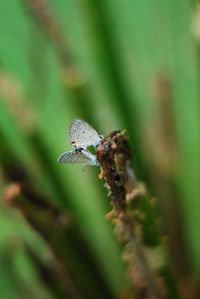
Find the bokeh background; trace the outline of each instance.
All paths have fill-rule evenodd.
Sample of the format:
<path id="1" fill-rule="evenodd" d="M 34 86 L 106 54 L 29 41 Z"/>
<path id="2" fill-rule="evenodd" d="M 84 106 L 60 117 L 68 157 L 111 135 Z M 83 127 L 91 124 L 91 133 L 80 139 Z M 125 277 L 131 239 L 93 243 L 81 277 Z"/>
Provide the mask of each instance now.
<path id="1" fill-rule="evenodd" d="M 127 298 L 132 298 L 130 294 L 131 283 L 126 263 L 122 261 L 123 246 L 115 237 L 113 226 L 105 217 L 111 206 L 102 182 L 98 178 L 99 168 L 57 164 L 57 159 L 62 152 L 69 150 L 68 129 L 73 118 L 82 118 L 88 122 L 100 133 L 107 134 L 114 130 L 125 129 L 133 152 L 133 166 L 138 179 L 144 182 L 151 197 L 157 198 L 157 217 L 161 224 L 161 234 L 167 244 L 166 253 L 172 273 L 171 285 L 178 290 L 176 294 L 177 298 L 197 298 L 200 266 L 200 239 L 199 235 L 200 221 L 200 119 L 199 99 L 200 93 L 199 69 L 200 7 L 197 1 L 181 0 L 127 0 L 123 1 L 117 0 L 0 0 L 0 187 L 1 191 L 0 212 L 0 299 L 35 298 Z M 16 182 L 25 182 L 26 195 L 21 199 L 25 214 L 33 210 L 32 225 L 23 217 L 21 212 L 5 204 L 5 198 L 15 194 Z M 58 209 L 62 216 L 55 221 L 48 209 Z M 34 202 L 39 202 L 37 209 L 26 203 L 31 193 Z M 44 212 L 40 198 L 45 199 L 47 207 Z M 63 258 L 56 259 L 57 254 Z"/>

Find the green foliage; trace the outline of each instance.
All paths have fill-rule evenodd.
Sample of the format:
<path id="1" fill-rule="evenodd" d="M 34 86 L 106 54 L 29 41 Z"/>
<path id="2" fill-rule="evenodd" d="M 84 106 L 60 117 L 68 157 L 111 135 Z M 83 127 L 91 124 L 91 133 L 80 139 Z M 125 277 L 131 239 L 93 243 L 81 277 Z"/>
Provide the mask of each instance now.
<path id="1" fill-rule="evenodd" d="M 200 173 L 199 169 L 200 155 L 199 86 L 198 39 L 195 44 L 192 23 L 197 7 L 192 8 L 189 1 L 102 0 L 67 0 L 39 1 L 1 0 L 0 5 L 0 150 L 1 172 L 0 185 L 2 191 L 11 182 L 19 181 L 23 177 L 51 203 L 72 213 L 81 236 L 85 240 L 98 269 L 99 276 L 105 291 L 91 286 L 91 293 L 98 298 L 102 292 L 108 297 L 127 293 L 130 285 L 125 263 L 121 260 L 122 250 L 113 233 L 113 226 L 104 218 L 110 207 L 106 192 L 98 178 L 98 169 L 73 165 L 62 165 L 57 163 L 58 156 L 70 147 L 68 140 L 68 128 L 72 119 L 81 117 L 93 125 L 100 133 L 107 134 L 113 130 L 126 129 L 133 152 L 133 162 L 136 175 L 146 184 L 152 195 L 158 197 L 159 207 L 154 215 L 145 199 L 141 203 L 142 209 L 147 211 L 149 218 L 144 220 L 144 232 L 149 244 L 156 243 L 158 237 L 154 229 L 155 218 L 160 217 L 164 233 L 170 236 L 171 260 L 175 262 L 178 255 L 177 264 L 172 264 L 177 276 L 174 280 L 181 278 L 184 271 L 188 273 L 198 273 L 200 269 L 200 240 L 199 235 L 200 219 L 199 215 L 200 207 Z M 29 298 L 62 298 L 58 291 L 52 287 L 39 275 L 37 259 L 40 255 L 47 255 L 46 265 L 51 264 L 49 260 L 52 251 L 34 230 L 20 215 L 11 212 L 1 203 L 0 210 L 0 297 L 4 299 Z M 69 252 L 76 252 L 81 261 L 81 242 L 78 235 L 73 244 L 67 239 L 72 249 L 66 252 L 66 258 L 70 259 Z M 78 289 L 81 284 L 86 263 L 83 267 Z M 91 270 L 85 279 L 92 279 Z M 32 260 L 30 250 L 37 258 Z M 98 278 L 94 279 L 98 286 Z"/>

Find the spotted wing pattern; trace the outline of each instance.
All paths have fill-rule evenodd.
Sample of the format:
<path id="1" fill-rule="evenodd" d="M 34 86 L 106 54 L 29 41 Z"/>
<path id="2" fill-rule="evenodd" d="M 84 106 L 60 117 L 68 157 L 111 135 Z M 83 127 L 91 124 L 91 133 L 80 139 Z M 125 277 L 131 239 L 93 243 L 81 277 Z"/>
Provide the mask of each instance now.
<path id="1" fill-rule="evenodd" d="M 71 123 L 69 131 L 69 138 L 71 143 L 73 147 L 78 148 L 83 148 L 85 149 L 90 146 L 96 146 L 100 143 L 101 139 L 101 138 L 98 134 L 95 129 L 91 127 L 88 123 L 80 119 L 76 119 Z"/>
<path id="2" fill-rule="evenodd" d="M 72 150 L 74 151 L 69 151 L 64 153 L 59 157 L 58 162 L 62 163 L 73 164 L 91 165 L 96 165 L 93 159 L 90 158 L 90 156 L 86 156 L 85 154 L 80 151 L 76 150 Z"/>

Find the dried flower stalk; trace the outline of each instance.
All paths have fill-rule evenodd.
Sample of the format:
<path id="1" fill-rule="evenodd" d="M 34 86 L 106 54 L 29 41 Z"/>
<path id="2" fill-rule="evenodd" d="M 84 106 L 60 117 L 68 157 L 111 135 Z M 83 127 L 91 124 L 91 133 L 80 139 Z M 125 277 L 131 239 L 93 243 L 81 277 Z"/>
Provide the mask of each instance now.
<path id="1" fill-rule="evenodd" d="M 146 191 L 144 185 L 138 182 L 134 174 L 131 164 L 132 154 L 128 143 L 128 139 L 124 133 L 125 132 L 115 131 L 104 139 L 97 149 L 97 157 L 101 165 L 102 169 L 100 173 L 100 178 L 104 178 L 105 182 L 105 187 L 109 190 L 108 194 L 112 201 L 111 203 L 113 207 L 112 211 L 107 216 L 112 219 L 115 226 L 118 238 L 126 243 L 124 255 L 129 265 L 129 274 L 133 280 L 134 292 L 136 294 L 136 298 L 151 298 L 158 299 L 165 298 L 166 292 L 163 282 L 163 278 L 154 273 L 150 266 L 144 250 L 144 245 L 142 242 L 141 234 L 138 229 L 138 224 L 131 213 L 127 211 L 127 203 L 136 199 L 139 195 L 146 196 Z"/>

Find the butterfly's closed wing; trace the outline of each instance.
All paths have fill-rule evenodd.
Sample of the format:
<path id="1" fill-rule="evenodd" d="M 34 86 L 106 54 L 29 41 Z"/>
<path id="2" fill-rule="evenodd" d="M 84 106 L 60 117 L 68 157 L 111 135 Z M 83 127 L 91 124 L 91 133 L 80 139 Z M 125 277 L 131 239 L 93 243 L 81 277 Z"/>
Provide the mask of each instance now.
<path id="1" fill-rule="evenodd" d="M 84 154 L 82 151 L 74 150 L 73 151 L 69 151 L 64 153 L 59 157 L 58 162 L 62 163 L 73 164 L 91 165 L 95 165 L 94 166 L 98 165 L 98 161 L 97 161 L 95 156 L 90 153 L 89 153 L 86 151 L 84 152 L 88 153 L 88 155 Z"/>
<path id="2" fill-rule="evenodd" d="M 100 142 L 102 138 L 99 136 L 95 129 L 91 127 L 88 123 L 80 119 L 76 119 L 71 123 L 69 131 L 69 138 L 72 145 L 76 148 L 83 148 L 85 149 L 90 146 L 97 146 Z"/>

